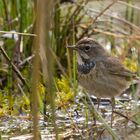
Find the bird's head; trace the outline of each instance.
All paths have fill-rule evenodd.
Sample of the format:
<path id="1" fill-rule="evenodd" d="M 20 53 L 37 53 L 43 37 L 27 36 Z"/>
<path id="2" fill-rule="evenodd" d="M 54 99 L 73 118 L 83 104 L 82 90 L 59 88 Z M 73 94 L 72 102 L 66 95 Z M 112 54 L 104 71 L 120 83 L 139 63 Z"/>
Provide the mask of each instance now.
<path id="1" fill-rule="evenodd" d="M 72 48 L 72 49 L 77 51 L 78 53 L 78 63 L 82 64 L 84 60 L 85 61 L 91 61 L 96 59 L 99 58 L 103 57 L 108 56 L 108 54 L 104 48 L 96 41 L 94 39 L 85 37 L 86 38 L 84 38 L 77 42 L 77 44 L 73 46 L 68 46 L 68 48 Z"/>

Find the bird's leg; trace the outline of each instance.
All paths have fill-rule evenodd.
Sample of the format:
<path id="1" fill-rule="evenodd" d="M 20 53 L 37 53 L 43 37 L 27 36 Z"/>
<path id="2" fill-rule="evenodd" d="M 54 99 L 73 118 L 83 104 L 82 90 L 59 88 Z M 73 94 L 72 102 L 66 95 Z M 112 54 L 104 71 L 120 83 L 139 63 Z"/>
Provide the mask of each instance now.
<path id="1" fill-rule="evenodd" d="M 99 98 L 97 98 L 97 110 L 99 110 L 100 103 L 101 99 Z M 95 117 L 93 118 L 94 122 L 94 126 L 96 126 L 96 118 Z"/>
<path id="2" fill-rule="evenodd" d="M 97 98 L 97 110 L 99 110 L 99 107 L 101 99 L 99 98 Z M 94 117 L 93 118 L 95 127 L 96 125 L 96 118 Z"/>
<path id="3" fill-rule="evenodd" d="M 114 118 L 113 119 L 114 115 L 113 117 L 114 113 L 115 103 L 115 98 L 113 96 L 111 99 L 112 110 L 111 119 L 111 128 L 112 126 L 112 125 Z"/>
<path id="4" fill-rule="evenodd" d="M 99 110 L 100 103 L 101 99 L 99 98 L 97 98 L 97 102 L 98 106 L 97 105 L 97 110 Z"/>

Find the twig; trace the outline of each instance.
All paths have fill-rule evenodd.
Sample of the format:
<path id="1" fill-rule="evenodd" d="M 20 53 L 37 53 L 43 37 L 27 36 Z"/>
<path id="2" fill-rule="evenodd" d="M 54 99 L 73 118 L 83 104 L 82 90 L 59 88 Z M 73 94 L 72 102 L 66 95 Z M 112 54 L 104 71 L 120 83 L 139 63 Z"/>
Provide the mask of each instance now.
<path id="1" fill-rule="evenodd" d="M 140 39 L 140 36 L 138 35 L 125 35 L 112 33 L 107 31 L 103 31 L 99 29 L 93 29 L 92 31 L 100 33 L 111 36 L 119 38 L 129 38 L 136 39 Z"/>
<path id="2" fill-rule="evenodd" d="M 95 23 L 99 17 L 103 15 L 105 12 L 106 11 L 118 1 L 119 0 L 115 0 L 110 4 L 103 10 L 97 15 L 93 21 L 93 23 Z"/>
<path id="3" fill-rule="evenodd" d="M 14 71 L 23 83 L 24 84 L 26 85 L 29 91 L 30 91 L 29 86 L 27 82 L 20 72 L 16 66 L 15 64 L 14 66 L 14 64 L 11 60 L 6 52 L 2 46 L 0 46 L 0 49 L 3 55 L 11 66 L 12 66 L 13 71 Z"/>
<path id="4" fill-rule="evenodd" d="M 103 12 L 104 16 L 108 16 L 109 17 L 117 20 L 124 23 L 125 24 L 133 28 L 134 29 L 136 30 L 134 31 L 139 31 L 140 29 L 139 27 L 128 21 L 124 19 L 117 16 L 114 16 L 108 13 L 104 13 Z M 100 11 L 92 9 L 87 9 L 91 12 L 98 13 L 100 13 Z"/>
<path id="5" fill-rule="evenodd" d="M 84 36 L 95 22 L 96 22 L 99 17 L 104 14 L 104 12 L 108 10 L 111 6 L 115 4 L 118 0 L 113 1 L 111 4 L 110 4 L 98 14 L 95 18 L 94 20 L 93 18 L 93 23 L 90 25 L 88 27 L 82 34 L 79 38 L 78 40 L 79 40 L 84 37 Z"/>
<path id="6" fill-rule="evenodd" d="M 19 63 L 19 66 L 22 66 L 28 62 L 32 59 L 33 59 L 35 55 L 32 55 L 26 58 L 26 59 Z"/>
<path id="7" fill-rule="evenodd" d="M 26 36 L 33 36 L 34 37 L 38 35 L 34 34 L 28 33 L 23 33 L 12 31 L 0 31 L 0 33 L 4 34 L 8 33 L 6 34 L 14 34 Z"/>
<path id="8" fill-rule="evenodd" d="M 115 113 L 119 115 L 129 121 L 130 121 L 136 125 L 139 125 L 137 122 L 132 120 L 126 116 L 119 112 L 115 111 L 112 111 Z"/>

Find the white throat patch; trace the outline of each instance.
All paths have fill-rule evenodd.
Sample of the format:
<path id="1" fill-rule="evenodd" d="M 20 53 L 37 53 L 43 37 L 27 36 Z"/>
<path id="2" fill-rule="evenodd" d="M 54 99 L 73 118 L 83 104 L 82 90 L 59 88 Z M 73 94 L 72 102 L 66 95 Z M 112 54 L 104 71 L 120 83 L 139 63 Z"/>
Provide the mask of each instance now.
<path id="1" fill-rule="evenodd" d="M 81 55 L 80 57 L 79 53 L 77 53 L 77 62 L 79 65 L 83 65 L 84 63 L 82 60 Z"/>
<path id="2" fill-rule="evenodd" d="M 84 59 L 89 59 L 89 56 L 86 53 L 82 53 L 79 55 L 79 53 L 77 53 L 77 61 L 79 65 L 81 65 L 85 63 L 83 61 L 81 57 L 82 56 Z M 80 55 L 82 55 L 80 56 Z"/>

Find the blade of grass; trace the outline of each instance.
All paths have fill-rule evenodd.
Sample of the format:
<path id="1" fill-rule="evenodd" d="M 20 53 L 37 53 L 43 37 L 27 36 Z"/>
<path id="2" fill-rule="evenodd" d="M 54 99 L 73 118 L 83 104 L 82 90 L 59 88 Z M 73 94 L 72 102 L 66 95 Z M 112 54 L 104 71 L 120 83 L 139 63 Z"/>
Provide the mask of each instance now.
<path id="1" fill-rule="evenodd" d="M 111 134 L 114 139 L 115 140 L 120 140 L 120 139 L 117 135 L 106 122 L 103 118 L 98 112 L 94 106 L 94 105 L 91 99 L 87 93 L 86 92 L 87 97 L 88 97 L 90 102 L 92 106 L 92 109 L 90 105 L 89 107 L 88 103 L 87 105 L 93 114 L 95 118 L 101 122 L 105 128 L 106 130 L 107 128 L 107 131 Z"/>

